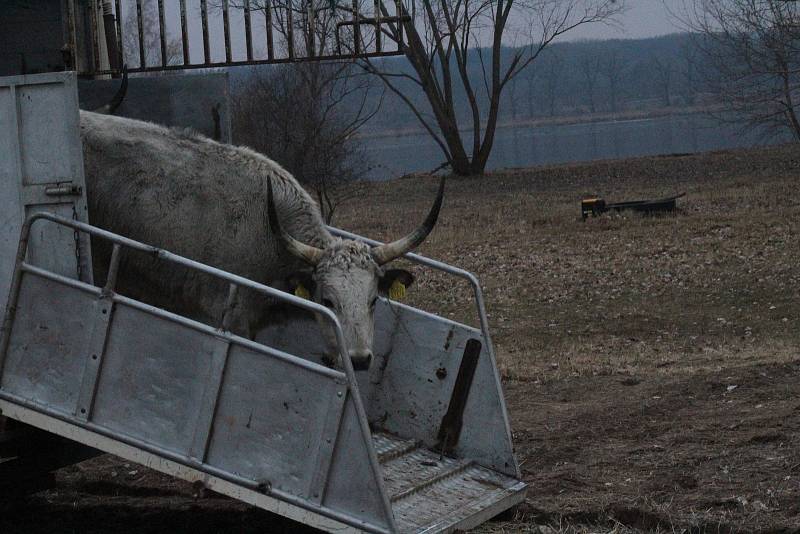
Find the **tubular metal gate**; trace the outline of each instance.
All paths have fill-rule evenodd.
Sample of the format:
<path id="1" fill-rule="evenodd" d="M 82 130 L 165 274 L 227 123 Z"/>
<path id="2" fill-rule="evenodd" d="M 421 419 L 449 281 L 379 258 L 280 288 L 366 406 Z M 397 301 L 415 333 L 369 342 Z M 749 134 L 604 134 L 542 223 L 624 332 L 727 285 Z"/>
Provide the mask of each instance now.
<path id="1" fill-rule="evenodd" d="M 412 22 L 413 0 L 219 0 L 90 0 L 88 12 L 89 32 L 78 32 L 82 22 L 75 0 L 67 0 L 66 5 L 73 51 L 81 33 L 90 35 L 91 43 L 85 43 L 91 59 L 80 74 L 98 75 L 118 73 L 122 64 L 127 64 L 131 72 L 144 72 L 206 68 L 316 60 L 338 60 L 403 54 L 404 25 Z"/>

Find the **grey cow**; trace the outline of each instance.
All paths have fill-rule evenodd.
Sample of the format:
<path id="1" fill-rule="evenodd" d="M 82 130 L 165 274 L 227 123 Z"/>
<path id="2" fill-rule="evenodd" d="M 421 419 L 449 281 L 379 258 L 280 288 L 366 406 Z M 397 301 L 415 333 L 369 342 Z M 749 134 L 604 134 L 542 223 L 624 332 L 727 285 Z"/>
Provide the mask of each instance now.
<path id="1" fill-rule="evenodd" d="M 425 222 L 409 235 L 397 241 L 374 248 L 360 242 L 336 238 L 327 231 L 315 202 L 289 173 L 267 157 L 246 148 L 221 144 L 192 132 L 166 128 L 160 125 L 82 110 L 81 125 L 90 220 L 95 225 L 259 282 L 293 292 L 302 285 L 313 300 L 330 308 L 339 317 L 355 369 L 367 369 L 372 359 L 374 324 L 373 312 L 377 296 L 398 281 L 408 286 L 414 279 L 404 270 L 385 270 L 383 266 L 421 244 L 435 226 L 442 200 L 444 181 L 440 184 L 438 196 Z M 227 284 L 132 251 L 123 260 L 118 292 L 213 325 L 218 322 L 227 296 Z M 241 291 L 230 330 L 250 338 L 265 324 L 268 301 L 257 295 Z M 97 244 L 94 250 L 96 272 L 101 280 L 110 252 Z"/>

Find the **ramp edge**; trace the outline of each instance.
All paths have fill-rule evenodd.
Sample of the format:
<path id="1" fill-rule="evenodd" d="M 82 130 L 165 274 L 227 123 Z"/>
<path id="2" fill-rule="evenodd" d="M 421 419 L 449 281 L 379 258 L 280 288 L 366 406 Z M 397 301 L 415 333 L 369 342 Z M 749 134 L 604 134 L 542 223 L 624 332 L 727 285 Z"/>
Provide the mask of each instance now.
<path id="1" fill-rule="evenodd" d="M 347 533 L 375 532 L 382 533 L 389 531 L 370 528 L 358 528 L 270 496 L 242 487 L 220 478 L 151 453 L 32 409 L 21 406 L 0 398 L 0 415 L 19 421 L 144 466 L 159 472 L 190 482 L 202 482 L 205 487 L 213 491 L 326 532 Z"/>

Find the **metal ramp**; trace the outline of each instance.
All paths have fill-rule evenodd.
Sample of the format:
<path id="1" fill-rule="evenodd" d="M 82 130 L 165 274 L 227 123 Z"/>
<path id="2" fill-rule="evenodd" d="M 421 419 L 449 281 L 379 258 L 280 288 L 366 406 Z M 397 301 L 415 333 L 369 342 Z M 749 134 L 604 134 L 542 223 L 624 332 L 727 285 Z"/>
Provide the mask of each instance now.
<path id="1" fill-rule="evenodd" d="M 526 488 L 525 483 L 482 467 L 469 460 L 444 457 L 432 451 L 422 448 L 413 440 L 406 440 L 386 434 L 375 434 L 372 439 L 381 464 L 384 479 L 400 532 L 436 532 L 473 528 L 521 501 Z"/>
<path id="2" fill-rule="evenodd" d="M 9 289 L 0 337 L 0 415 L 108 453 L 330 532 L 440 532 L 469 528 L 523 501 L 525 491 L 513 453 L 509 425 L 478 281 L 470 273 L 411 253 L 406 259 L 466 280 L 473 288 L 481 329 L 475 329 L 384 298 L 375 309 L 375 360 L 369 372 L 355 374 L 348 357 L 341 358 L 344 369 L 330 369 L 322 364 L 322 338 L 314 314 L 332 326 L 342 356 L 347 354 L 337 317 L 323 306 L 81 222 L 85 203 L 73 76 L 11 78 L 10 90 L 0 84 L 0 124 L 11 125 L 0 132 L 0 147 L 13 147 L 16 158 L 0 159 L 0 199 L 8 222 L 0 241 L 0 286 Z M 225 331 L 225 309 L 219 325 L 206 325 L 118 294 L 114 287 L 123 254 L 142 253 L 225 282 L 233 295 L 239 289 L 259 292 L 309 315 L 269 326 L 253 342 Z M 105 285 L 96 286 L 88 269 L 89 239 L 109 241 L 113 247 Z M 47 135 L 25 136 L 38 123 Z M 64 130 L 46 129 L 49 119 L 70 118 L 54 121 Z M 0 447 L 0 476 L 8 476 L 5 463 Z M 18 246 L 12 246 L 11 235 L 20 228 Z M 57 146 L 68 146 L 66 165 Z M 51 178 L 45 171 L 62 168 L 66 169 Z"/>

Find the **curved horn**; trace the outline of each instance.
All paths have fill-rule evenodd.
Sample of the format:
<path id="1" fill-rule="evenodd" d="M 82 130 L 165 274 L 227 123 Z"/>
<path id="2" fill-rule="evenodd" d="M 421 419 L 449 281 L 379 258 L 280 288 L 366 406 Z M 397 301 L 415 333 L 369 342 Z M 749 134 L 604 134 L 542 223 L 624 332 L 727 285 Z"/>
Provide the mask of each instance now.
<path id="1" fill-rule="evenodd" d="M 419 246 L 427 237 L 435 226 L 443 200 L 445 182 L 445 178 L 442 176 L 439 187 L 436 199 L 428 215 L 422 225 L 415 230 L 410 234 L 396 241 L 375 247 L 372 251 L 372 255 L 378 265 L 383 265 L 397 258 Z"/>
<path id="2" fill-rule="evenodd" d="M 121 104 L 126 94 L 128 86 L 128 70 L 126 64 L 123 68 L 123 78 L 119 89 L 111 101 L 107 104 L 93 110 L 96 113 L 105 114 L 110 115 L 114 113 Z"/>
<path id="3" fill-rule="evenodd" d="M 315 247 L 307 245 L 295 239 L 284 231 L 279 222 L 274 204 L 272 181 L 271 177 L 268 181 L 268 215 L 269 225 L 272 231 L 284 247 L 292 254 L 296 256 L 312 266 L 318 265 L 324 251 Z"/>

